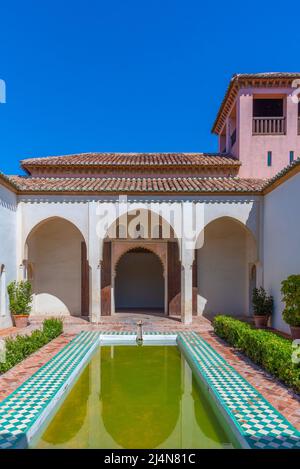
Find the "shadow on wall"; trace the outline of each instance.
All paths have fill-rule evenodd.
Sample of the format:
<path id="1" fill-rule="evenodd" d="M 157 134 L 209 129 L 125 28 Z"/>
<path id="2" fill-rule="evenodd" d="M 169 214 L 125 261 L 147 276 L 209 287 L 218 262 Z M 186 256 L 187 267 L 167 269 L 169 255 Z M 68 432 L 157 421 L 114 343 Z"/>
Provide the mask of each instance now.
<path id="1" fill-rule="evenodd" d="M 256 243 L 253 235 L 241 222 L 229 217 L 223 217 L 210 222 L 206 227 L 204 233 L 204 246 L 197 251 L 198 259 L 198 309 L 199 313 L 210 319 L 217 314 L 226 314 L 238 316 L 249 315 L 249 297 L 250 299 L 249 289 L 253 287 L 250 281 L 250 264 L 256 261 Z"/>
<path id="2" fill-rule="evenodd" d="M 81 315 L 81 290 L 82 286 L 81 267 L 81 248 L 84 238 L 78 229 L 69 221 L 59 218 L 52 218 L 43 222 L 34 229 L 30 234 L 27 240 L 28 256 L 28 277 L 32 284 L 34 296 L 34 302 L 33 313 L 38 314 Z"/>

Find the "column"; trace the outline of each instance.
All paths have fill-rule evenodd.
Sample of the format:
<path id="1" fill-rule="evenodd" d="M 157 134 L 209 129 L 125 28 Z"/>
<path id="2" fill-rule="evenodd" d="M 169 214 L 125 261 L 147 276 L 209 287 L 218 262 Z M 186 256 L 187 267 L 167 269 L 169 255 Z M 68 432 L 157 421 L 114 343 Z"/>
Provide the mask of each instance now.
<path id="1" fill-rule="evenodd" d="M 181 271 L 181 320 L 184 324 L 188 324 L 192 323 L 193 299 L 193 288 L 192 290 L 193 282 L 193 271 L 192 264 L 182 264 Z"/>
<path id="2" fill-rule="evenodd" d="M 101 269 L 100 262 L 96 262 L 92 259 L 90 262 L 90 299 L 89 303 L 90 309 L 89 314 L 91 323 L 99 323 L 101 314 Z"/>
<path id="3" fill-rule="evenodd" d="M 192 323 L 193 301 L 193 264 L 195 252 L 195 244 L 197 236 L 195 229 L 198 223 L 196 205 L 192 202 L 186 201 L 182 203 L 182 224 L 181 255 L 181 320 L 184 324 L 188 324 Z"/>
<path id="4" fill-rule="evenodd" d="M 89 286 L 90 290 L 89 295 L 89 318 L 92 323 L 97 323 L 100 321 L 101 311 L 101 275 L 100 252 L 100 245 L 101 241 L 98 236 L 97 231 L 97 205 L 94 201 L 89 203 L 89 236 L 87 249 L 88 253 L 89 269 Z"/>

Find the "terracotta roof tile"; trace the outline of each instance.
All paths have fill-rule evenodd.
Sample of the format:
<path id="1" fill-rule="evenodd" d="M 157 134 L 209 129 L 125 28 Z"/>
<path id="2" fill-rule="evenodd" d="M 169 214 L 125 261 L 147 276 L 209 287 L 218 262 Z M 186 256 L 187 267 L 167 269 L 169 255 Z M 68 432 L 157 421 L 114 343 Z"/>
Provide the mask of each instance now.
<path id="1" fill-rule="evenodd" d="M 16 176 L 11 176 L 7 178 L 17 187 L 20 192 L 94 192 L 107 193 L 112 192 L 116 193 L 145 192 L 167 192 L 171 193 L 190 192 L 194 193 L 207 192 L 260 192 L 266 181 L 261 179 L 251 179 L 232 177 L 201 177 L 151 178 L 48 178 Z"/>
<path id="2" fill-rule="evenodd" d="M 25 159 L 21 161 L 22 167 L 26 169 L 31 167 L 42 166 L 114 166 L 170 166 L 197 166 L 201 165 L 208 166 L 240 166 L 241 163 L 231 155 L 218 153 L 84 153 L 82 154 L 77 154 L 61 156 L 54 156 L 39 158 L 35 158 Z"/>
<path id="3" fill-rule="evenodd" d="M 0 181 L 1 181 L 8 186 L 15 190 L 19 189 L 18 188 L 16 184 L 11 177 L 10 177 L 6 175 L 1 172 L 0 173 Z"/>

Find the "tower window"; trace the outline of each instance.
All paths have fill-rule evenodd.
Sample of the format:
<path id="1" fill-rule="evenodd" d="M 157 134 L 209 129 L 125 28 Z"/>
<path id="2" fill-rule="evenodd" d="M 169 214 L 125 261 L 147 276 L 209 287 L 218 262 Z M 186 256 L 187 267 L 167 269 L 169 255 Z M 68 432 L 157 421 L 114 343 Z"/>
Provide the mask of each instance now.
<path id="1" fill-rule="evenodd" d="M 272 152 L 270 151 L 268 151 L 267 158 L 267 164 L 268 166 L 272 166 Z"/>

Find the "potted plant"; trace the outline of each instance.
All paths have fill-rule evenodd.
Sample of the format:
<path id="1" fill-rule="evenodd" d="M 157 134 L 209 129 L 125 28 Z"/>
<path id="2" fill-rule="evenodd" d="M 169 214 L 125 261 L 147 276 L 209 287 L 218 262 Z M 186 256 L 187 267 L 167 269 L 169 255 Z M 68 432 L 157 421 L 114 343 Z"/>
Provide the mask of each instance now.
<path id="1" fill-rule="evenodd" d="M 284 321 L 290 326 L 291 334 L 293 339 L 300 339 L 300 275 L 290 275 L 287 279 L 282 281 L 281 286 L 282 299 L 285 304 L 285 308 L 282 313 Z"/>
<path id="2" fill-rule="evenodd" d="M 29 281 L 20 281 L 18 282 L 14 281 L 9 284 L 7 288 L 9 299 L 9 303 L 10 311 L 12 315 L 15 325 L 18 328 L 26 327 L 28 324 L 28 317 L 31 310 L 32 296 L 32 289 L 31 285 Z"/>
<path id="3" fill-rule="evenodd" d="M 253 309 L 255 326 L 258 328 L 262 328 L 267 327 L 268 322 L 269 318 L 272 314 L 273 308 L 273 296 L 268 296 L 264 288 L 260 287 L 260 288 L 253 288 L 252 299 Z"/>

